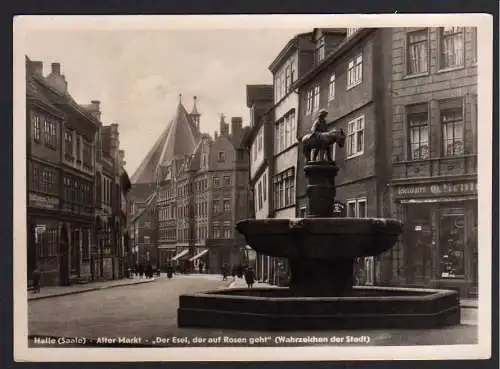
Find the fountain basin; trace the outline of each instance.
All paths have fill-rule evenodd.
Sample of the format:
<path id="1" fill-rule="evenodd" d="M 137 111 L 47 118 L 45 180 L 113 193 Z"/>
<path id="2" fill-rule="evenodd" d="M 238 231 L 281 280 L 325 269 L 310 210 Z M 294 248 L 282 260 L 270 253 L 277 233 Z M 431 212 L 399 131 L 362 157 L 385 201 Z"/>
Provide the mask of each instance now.
<path id="1" fill-rule="evenodd" d="M 181 296 L 178 312 L 178 327 L 277 331 L 355 329 L 416 329 L 441 327 L 460 323 L 460 304 L 458 292 L 449 290 L 417 289 L 386 287 L 362 287 L 353 287 L 353 293 L 348 297 L 294 297 L 289 288 L 275 288 L 233 289 L 210 291 Z"/>
<path id="2" fill-rule="evenodd" d="M 248 244 L 256 251 L 263 254 L 278 257 L 297 259 L 352 259 L 356 257 L 372 256 L 377 255 L 389 249 L 394 245 L 403 229 L 402 223 L 398 220 L 390 219 L 366 218 L 315 218 L 281 219 L 248 219 L 238 222 L 237 227 L 238 231 L 244 235 Z"/>

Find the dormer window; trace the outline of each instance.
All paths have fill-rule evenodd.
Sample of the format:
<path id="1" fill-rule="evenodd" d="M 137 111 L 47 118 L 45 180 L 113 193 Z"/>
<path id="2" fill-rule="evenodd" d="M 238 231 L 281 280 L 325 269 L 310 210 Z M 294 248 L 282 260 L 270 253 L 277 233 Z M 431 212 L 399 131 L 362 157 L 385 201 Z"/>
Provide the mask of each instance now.
<path id="1" fill-rule="evenodd" d="M 324 59 L 325 55 L 325 37 L 323 36 L 317 40 L 315 54 L 316 57 L 315 58 L 316 63 L 318 63 L 322 61 Z"/>

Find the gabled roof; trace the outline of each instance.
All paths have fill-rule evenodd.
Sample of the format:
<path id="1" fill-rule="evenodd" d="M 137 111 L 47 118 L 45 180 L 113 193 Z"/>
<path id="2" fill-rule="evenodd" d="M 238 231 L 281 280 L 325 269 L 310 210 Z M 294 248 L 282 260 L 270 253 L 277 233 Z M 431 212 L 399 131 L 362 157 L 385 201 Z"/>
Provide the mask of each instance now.
<path id="1" fill-rule="evenodd" d="M 167 127 L 162 133 L 141 163 L 131 179 L 132 183 L 152 183 L 156 181 L 156 172 L 158 167 L 168 165 L 176 158 L 182 158 L 193 153 L 200 139 L 200 134 L 198 130 L 181 102 L 179 102 L 174 116 Z"/>

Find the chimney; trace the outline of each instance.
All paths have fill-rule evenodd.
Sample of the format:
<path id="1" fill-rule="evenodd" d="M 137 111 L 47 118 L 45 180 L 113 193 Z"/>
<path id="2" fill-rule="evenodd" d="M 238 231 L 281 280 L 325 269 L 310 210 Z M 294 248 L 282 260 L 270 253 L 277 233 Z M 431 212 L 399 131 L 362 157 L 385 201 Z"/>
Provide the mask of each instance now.
<path id="1" fill-rule="evenodd" d="M 51 72 L 56 75 L 60 75 L 60 63 L 52 63 L 51 66 Z"/>
<path id="2" fill-rule="evenodd" d="M 242 117 L 232 117 L 231 120 L 231 133 L 233 136 L 238 134 L 242 129 Z"/>
<path id="3" fill-rule="evenodd" d="M 43 76 L 43 62 L 41 61 L 32 61 L 31 64 L 31 66 L 33 73 L 39 76 Z"/>

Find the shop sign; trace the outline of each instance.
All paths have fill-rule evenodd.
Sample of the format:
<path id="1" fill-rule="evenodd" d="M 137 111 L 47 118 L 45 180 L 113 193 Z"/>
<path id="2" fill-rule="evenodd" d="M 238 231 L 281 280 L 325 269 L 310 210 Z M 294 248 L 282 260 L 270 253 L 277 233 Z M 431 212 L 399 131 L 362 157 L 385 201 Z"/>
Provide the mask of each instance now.
<path id="1" fill-rule="evenodd" d="M 59 207 L 59 199 L 57 198 L 33 193 L 29 193 L 29 206 L 32 207 L 47 209 L 55 209 Z"/>
<path id="2" fill-rule="evenodd" d="M 399 187 L 397 191 L 398 195 L 402 196 L 409 195 L 418 195 L 433 194 L 437 195 L 446 194 L 446 195 L 450 194 L 473 193 L 477 191 L 477 182 L 463 182 L 461 183 L 445 183 L 428 185 L 410 186 Z"/>

